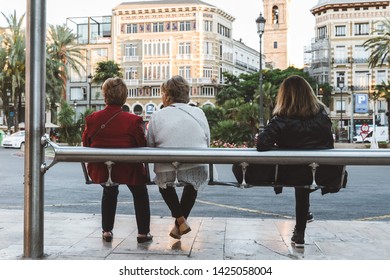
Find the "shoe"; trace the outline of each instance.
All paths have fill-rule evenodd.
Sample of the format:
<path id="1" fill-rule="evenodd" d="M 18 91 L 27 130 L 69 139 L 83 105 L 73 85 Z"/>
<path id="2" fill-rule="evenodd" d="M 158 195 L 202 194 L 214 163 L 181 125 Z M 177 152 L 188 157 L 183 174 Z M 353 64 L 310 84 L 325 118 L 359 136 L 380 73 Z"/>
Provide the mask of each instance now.
<path id="1" fill-rule="evenodd" d="M 187 222 L 186 220 L 185 223 L 184 221 L 181 225 L 180 223 L 178 230 L 179 229 L 180 236 L 181 235 L 183 235 L 191 231 L 191 229 L 188 223 Z"/>
<path id="2" fill-rule="evenodd" d="M 314 217 L 312 213 L 312 212 L 309 211 L 307 215 L 307 223 L 310 223 L 314 221 Z"/>
<path id="3" fill-rule="evenodd" d="M 144 236 L 137 236 L 137 242 L 139 243 L 143 243 L 147 242 L 152 241 L 153 237 L 149 232 L 148 234 L 147 234 Z"/>
<path id="4" fill-rule="evenodd" d="M 293 235 L 291 239 L 292 244 L 294 244 L 296 248 L 304 248 L 305 240 L 304 241 L 305 231 L 299 231 L 294 228 Z"/>
<path id="5" fill-rule="evenodd" d="M 169 234 L 172 238 L 177 239 L 181 239 L 181 235 L 179 229 L 175 224 L 174 226 L 170 232 L 170 234 Z"/>
<path id="6" fill-rule="evenodd" d="M 112 242 L 113 236 L 113 235 L 112 231 L 106 232 L 102 231 L 102 237 L 104 241 L 108 242 Z"/>

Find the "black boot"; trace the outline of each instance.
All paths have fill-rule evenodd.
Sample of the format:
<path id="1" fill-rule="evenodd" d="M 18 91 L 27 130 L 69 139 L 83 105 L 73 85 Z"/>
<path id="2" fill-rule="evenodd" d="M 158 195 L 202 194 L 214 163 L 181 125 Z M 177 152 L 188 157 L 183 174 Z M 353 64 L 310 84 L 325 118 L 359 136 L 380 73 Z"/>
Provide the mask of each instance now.
<path id="1" fill-rule="evenodd" d="M 311 211 L 309 209 L 307 216 L 307 223 L 313 222 L 314 221 L 314 217 Z"/>
<path id="2" fill-rule="evenodd" d="M 294 227 L 293 235 L 291 239 L 291 243 L 292 241 L 293 245 L 294 243 L 296 248 L 304 248 L 305 240 L 304 241 L 305 232 L 304 230 L 300 231 L 295 228 Z"/>

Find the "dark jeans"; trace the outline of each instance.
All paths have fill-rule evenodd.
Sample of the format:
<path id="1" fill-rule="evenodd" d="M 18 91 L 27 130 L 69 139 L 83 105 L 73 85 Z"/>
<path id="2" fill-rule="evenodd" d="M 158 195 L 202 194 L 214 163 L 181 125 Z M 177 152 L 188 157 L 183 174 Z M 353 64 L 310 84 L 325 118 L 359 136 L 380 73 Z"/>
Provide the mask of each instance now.
<path id="1" fill-rule="evenodd" d="M 177 218 L 183 216 L 187 219 L 195 203 L 197 196 L 197 192 L 192 185 L 187 184 L 183 188 L 182 196 L 179 202 L 179 200 L 175 187 L 168 186 L 164 189 L 159 187 L 159 190 L 164 200 L 171 212 L 172 217 Z"/>
<path id="2" fill-rule="evenodd" d="M 296 229 L 299 231 L 304 231 L 306 228 L 307 220 L 307 216 L 309 209 L 309 200 L 310 190 L 302 187 L 296 187 L 295 190 L 295 201 L 296 223 Z"/>
<path id="3" fill-rule="evenodd" d="M 133 196 L 134 206 L 137 226 L 139 234 L 146 234 L 150 232 L 150 209 L 148 191 L 146 185 L 140 186 L 131 186 L 127 185 Z M 117 205 L 117 198 L 119 193 L 118 186 L 109 186 L 111 187 L 102 186 L 103 188 L 102 202 L 101 206 L 102 220 L 102 227 L 103 231 L 112 231 L 114 224 Z"/>

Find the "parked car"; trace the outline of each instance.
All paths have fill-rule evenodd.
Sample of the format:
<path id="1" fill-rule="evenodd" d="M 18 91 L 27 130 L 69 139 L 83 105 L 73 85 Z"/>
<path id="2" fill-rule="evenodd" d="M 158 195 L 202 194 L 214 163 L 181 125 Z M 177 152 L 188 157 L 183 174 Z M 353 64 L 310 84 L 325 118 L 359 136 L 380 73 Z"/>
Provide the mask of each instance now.
<path id="1" fill-rule="evenodd" d="M 19 148 L 23 150 L 24 150 L 25 142 L 25 131 L 23 130 L 24 131 L 19 131 L 10 135 L 6 135 L 3 139 L 1 145 L 2 147 L 9 148 Z"/>
<path id="2" fill-rule="evenodd" d="M 378 142 L 384 142 L 388 143 L 389 141 L 388 132 L 388 128 L 386 127 L 378 127 L 375 132 L 376 138 L 375 140 Z M 373 139 L 373 131 L 369 131 L 369 133 L 363 138 L 364 135 L 357 135 L 353 137 L 353 142 L 356 143 L 371 143 L 371 142 Z"/>

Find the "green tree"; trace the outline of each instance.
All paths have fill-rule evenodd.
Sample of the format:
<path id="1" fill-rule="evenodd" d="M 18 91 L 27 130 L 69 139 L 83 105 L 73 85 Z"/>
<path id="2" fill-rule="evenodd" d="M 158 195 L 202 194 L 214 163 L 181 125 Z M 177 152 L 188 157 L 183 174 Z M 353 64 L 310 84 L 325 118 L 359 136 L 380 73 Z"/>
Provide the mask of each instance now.
<path id="1" fill-rule="evenodd" d="M 330 105 L 331 97 L 331 93 L 333 89 L 333 88 L 329 83 L 325 83 L 323 84 L 319 84 L 318 87 L 318 95 L 322 97 L 322 101 L 325 105 L 329 107 Z"/>
<path id="2" fill-rule="evenodd" d="M 369 58 L 369 68 L 382 67 L 386 62 L 390 62 L 390 19 L 386 17 L 382 22 L 384 28 L 379 30 L 374 30 L 372 34 L 383 34 L 367 40 L 362 44 L 366 49 L 371 51 Z M 377 88 L 380 94 L 385 98 L 387 103 L 388 117 L 388 123 L 390 120 L 390 115 L 389 117 L 390 107 L 390 96 L 389 92 L 390 88 L 390 83 L 389 81 L 386 83 L 382 83 L 381 85 L 377 85 Z M 389 136 L 390 134 L 390 125 L 388 125 L 389 129 Z"/>
<path id="3" fill-rule="evenodd" d="M 224 73 L 225 80 L 223 87 L 216 96 L 217 104 L 216 108 L 204 108 L 205 113 L 209 121 L 212 139 L 220 147 L 222 142 L 238 144 L 244 144 L 248 146 L 254 146 L 254 135 L 258 132 L 259 120 L 259 96 L 260 92 L 259 85 L 259 73 L 249 74 L 242 74 L 237 77 L 231 74 Z M 265 123 L 272 117 L 272 113 L 275 105 L 276 96 L 280 85 L 284 79 L 291 75 L 298 75 L 304 77 L 314 88 L 317 82 L 301 69 L 291 67 L 284 70 L 277 69 L 263 71 L 263 80 L 262 93 L 264 96 L 264 115 Z"/>
<path id="4" fill-rule="evenodd" d="M 109 61 L 104 61 L 98 62 L 93 79 L 93 82 L 97 84 L 102 84 L 106 79 L 114 77 L 121 77 L 123 76 L 119 64 L 112 60 L 107 60 Z"/>
<path id="5" fill-rule="evenodd" d="M 216 97 L 216 104 L 221 105 L 228 100 L 240 98 L 244 99 L 247 103 L 253 101 L 256 89 L 258 88 L 258 73 L 250 74 L 241 74 L 238 76 L 225 72 L 224 73 L 224 85 Z"/>
<path id="6" fill-rule="evenodd" d="M 71 32 L 73 31 L 65 25 L 50 25 L 49 27 L 47 39 L 47 60 L 46 64 L 49 75 L 47 79 L 48 83 L 47 87 L 49 99 L 52 105 L 60 100 L 66 100 L 66 84 L 69 76 L 68 69 L 75 71 L 81 77 L 80 71 L 81 69 L 85 70 L 85 67 L 83 63 L 85 60 L 85 55 L 84 51 L 77 43 L 77 36 Z M 61 87 L 61 91 L 57 90 Z"/>
<path id="7" fill-rule="evenodd" d="M 2 13 L 3 16 L 7 22 L 8 26 L 10 32 L 3 33 L 2 43 L 4 48 L 1 52 L 1 57 L 3 57 L 1 76 L 2 82 L 2 97 L 3 101 L 7 99 L 5 94 L 9 91 L 11 95 L 10 98 L 14 105 L 14 119 L 15 131 L 19 131 L 19 125 L 22 105 L 22 92 L 24 92 L 25 84 L 25 51 L 26 45 L 24 29 L 22 27 L 24 15 L 18 18 L 15 10 L 14 14 L 7 16 Z M 7 109 L 10 108 L 8 99 L 5 103 Z M 5 110 L 8 117 L 9 115 L 9 110 Z"/>
<path id="8" fill-rule="evenodd" d="M 3 109 L 7 117 L 9 114 L 9 99 L 7 96 L 7 88 L 11 88 L 10 87 L 9 83 L 8 85 L 6 84 L 7 80 L 5 74 L 6 73 L 2 70 L 4 69 L 7 62 L 7 52 L 5 48 L 4 49 L 1 43 L 0 46 L 0 98 L 2 99 L 3 103 Z M 0 42 L 4 41 L 3 40 L 3 37 L 0 33 Z"/>
<path id="9" fill-rule="evenodd" d="M 204 112 L 208 121 L 209 127 L 211 128 L 215 126 L 221 120 L 223 116 L 223 112 L 221 107 L 218 106 L 216 107 L 208 105 L 204 106 L 203 105 L 202 109 Z"/>
<path id="10" fill-rule="evenodd" d="M 382 84 L 378 85 L 376 85 L 376 89 L 378 93 L 378 97 L 383 97 L 386 99 L 387 103 L 387 109 L 388 121 L 389 121 L 390 103 L 390 83 L 388 82 L 382 82 Z M 390 125 L 388 125 L 388 135 L 390 135 Z"/>
<path id="11" fill-rule="evenodd" d="M 81 143 L 81 134 L 80 125 L 76 118 L 76 113 L 66 101 L 61 101 L 61 109 L 58 115 L 58 120 L 60 124 L 59 133 L 59 142 L 67 143 L 72 146 L 77 145 Z"/>
<path id="12" fill-rule="evenodd" d="M 366 49 L 371 51 L 368 61 L 369 61 L 369 67 L 374 68 L 378 66 L 382 66 L 389 61 L 390 47 L 390 18 L 385 18 L 382 22 L 384 28 L 379 30 L 374 30 L 372 34 L 384 34 L 373 38 L 369 39 L 362 44 Z"/>

